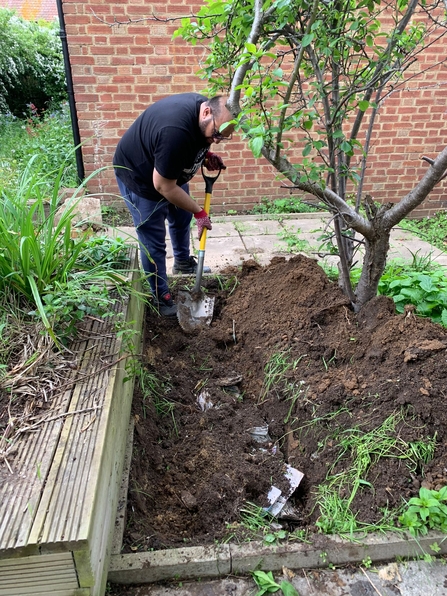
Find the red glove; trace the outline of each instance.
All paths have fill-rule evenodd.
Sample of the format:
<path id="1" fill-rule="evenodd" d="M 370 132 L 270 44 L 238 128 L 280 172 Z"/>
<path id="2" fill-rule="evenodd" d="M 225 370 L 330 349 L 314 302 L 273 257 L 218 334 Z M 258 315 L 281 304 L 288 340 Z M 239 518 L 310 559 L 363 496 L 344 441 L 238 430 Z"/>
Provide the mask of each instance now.
<path id="1" fill-rule="evenodd" d="M 225 171 L 226 167 L 221 157 L 218 155 L 209 151 L 206 154 L 204 162 L 205 167 L 210 171 L 220 170 L 224 169 Z"/>
<path id="2" fill-rule="evenodd" d="M 210 230 L 212 229 L 212 225 L 210 219 L 208 215 L 204 209 L 198 213 L 195 213 L 194 216 L 196 219 L 198 230 L 198 238 L 200 241 L 204 228 Z"/>

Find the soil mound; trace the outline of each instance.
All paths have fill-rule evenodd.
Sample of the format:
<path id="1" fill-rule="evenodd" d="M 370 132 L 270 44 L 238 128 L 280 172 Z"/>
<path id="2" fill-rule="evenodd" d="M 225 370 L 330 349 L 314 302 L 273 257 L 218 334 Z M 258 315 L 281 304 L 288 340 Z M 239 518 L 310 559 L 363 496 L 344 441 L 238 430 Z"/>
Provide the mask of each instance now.
<path id="1" fill-rule="evenodd" d="M 289 260 L 277 258 L 264 268 L 248 260 L 240 271 L 228 271 L 221 280 L 207 280 L 207 292 L 216 297 L 214 318 L 210 327 L 195 334 L 186 334 L 175 321 L 167 321 L 150 312 L 146 315 L 143 360 L 148 376 L 134 397 L 135 435 L 127 514 L 126 550 L 142 550 L 211 543 L 240 532 L 240 512 L 248 502 L 268 507 L 267 496 L 272 485 L 287 492 L 287 464 L 305 474 L 301 484 L 288 500 L 296 511 L 281 523 L 289 529 L 299 528 L 316 530 L 321 519 L 321 499 L 315 491 L 328 475 L 347 471 L 356 457 L 348 438 L 370 434 L 374 443 L 380 434 L 397 438 L 397 442 L 390 450 L 394 457 L 380 457 L 373 449 L 359 486 L 352 492 L 351 507 L 358 522 L 365 524 L 378 523 L 386 509 L 393 509 L 418 492 L 420 485 L 438 489 L 447 483 L 445 464 L 447 452 L 447 413 L 446 402 L 447 330 L 426 320 L 414 316 L 412 310 L 396 316 L 392 300 L 378 296 L 356 315 L 336 283 L 331 282 L 316 262 L 302 255 Z M 424 459 L 416 449 L 412 460 L 400 458 L 401 446 L 429 444 L 432 439 L 437 443 L 432 460 Z"/>

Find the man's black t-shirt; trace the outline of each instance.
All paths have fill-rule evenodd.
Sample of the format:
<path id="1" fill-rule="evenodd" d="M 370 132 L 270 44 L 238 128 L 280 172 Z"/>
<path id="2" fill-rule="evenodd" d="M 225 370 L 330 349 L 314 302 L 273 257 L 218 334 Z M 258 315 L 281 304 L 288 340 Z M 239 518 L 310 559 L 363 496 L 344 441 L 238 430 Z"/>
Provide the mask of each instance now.
<path id="1" fill-rule="evenodd" d="M 153 171 L 155 167 L 159 174 L 165 178 L 176 181 L 179 186 L 189 181 L 197 171 L 204 158 L 209 146 L 200 130 L 199 123 L 200 106 L 207 99 L 203 96 L 195 93 L 185 93 L 159 100 L 146 109 L 128 129 L 118 144 L 113 160 L 113 166 L 124 166 L 115 169 L 116 174 L 129 189 L 140 196 L 154 200 L 163 198 L 155 189 L 153 183 Z"/>

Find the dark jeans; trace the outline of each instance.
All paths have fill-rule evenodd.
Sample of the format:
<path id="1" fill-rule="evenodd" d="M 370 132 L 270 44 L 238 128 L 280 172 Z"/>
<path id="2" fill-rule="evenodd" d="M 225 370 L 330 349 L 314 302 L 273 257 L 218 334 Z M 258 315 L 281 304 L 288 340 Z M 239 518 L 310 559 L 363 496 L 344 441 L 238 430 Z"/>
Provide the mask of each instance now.
<path id="1" fill-rule="evenodd" d="M 166 218 L 168 222 L 168 227 L 175 260 L 187 260 L 190 255 L 190 227 L 192 214 L 164 200 L 154 201 L 141 197 L 127 188 L 117 176 L 117 181 L 120 192 L 131 214 L 140 244 L 141 261 L 154 295 L 161 295 L 169 290 L 167 279 L 166 264 Z M 189 185 L 185 184 L 181 187 L 189 194 Z"/>

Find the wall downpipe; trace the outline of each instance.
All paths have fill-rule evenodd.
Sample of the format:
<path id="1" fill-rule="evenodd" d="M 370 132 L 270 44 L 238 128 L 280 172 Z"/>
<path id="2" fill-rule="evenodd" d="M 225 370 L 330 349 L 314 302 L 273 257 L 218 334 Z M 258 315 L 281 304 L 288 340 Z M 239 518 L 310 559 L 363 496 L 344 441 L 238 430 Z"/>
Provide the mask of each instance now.
<path id="1" fill-rule="evenodd" d="M 59 34 L 61 39 L 66 79 L 69 107 L 70 111 L 74 144 L 76 148 L 75 152 L 78 182 L 80 185 L 85 177 L 85 173 L 82 153 L 78 119 L 77 114 L 73 84 L 72 74 L 66 33 L 65 22 L 62 5 L 62 0 L 56 0 L 58 13 L 60 30 Z"/>

